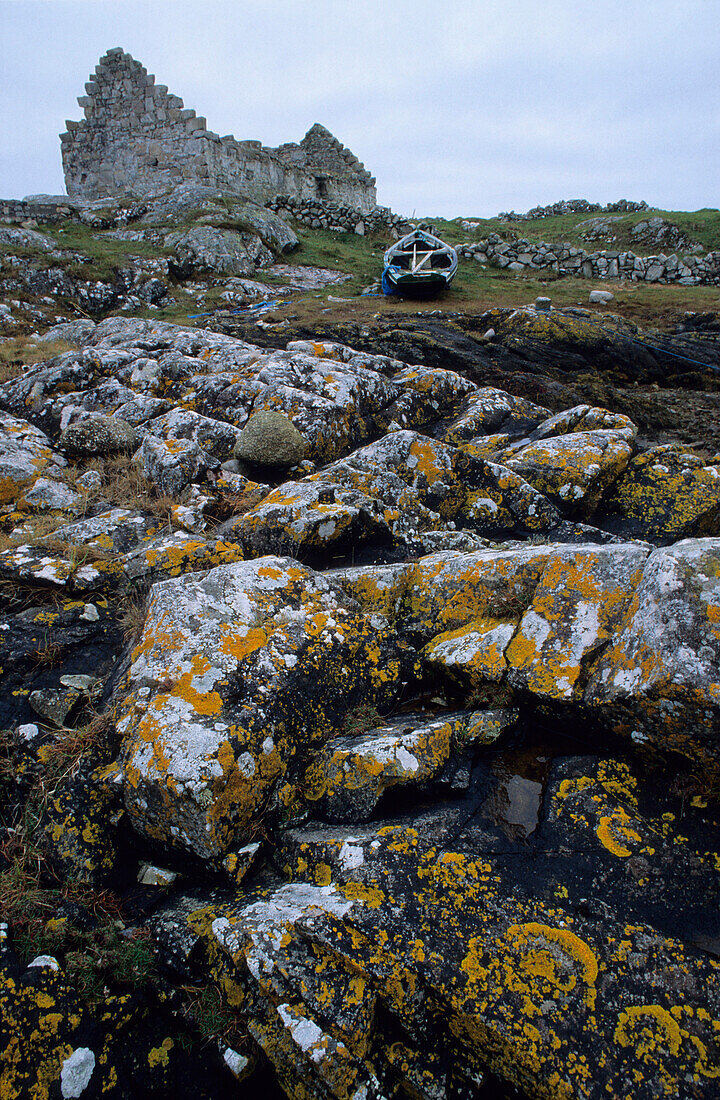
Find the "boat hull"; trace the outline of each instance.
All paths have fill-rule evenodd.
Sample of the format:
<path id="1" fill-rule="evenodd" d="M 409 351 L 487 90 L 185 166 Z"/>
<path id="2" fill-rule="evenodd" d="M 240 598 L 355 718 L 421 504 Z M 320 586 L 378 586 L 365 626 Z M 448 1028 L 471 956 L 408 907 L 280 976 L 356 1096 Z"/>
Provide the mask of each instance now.
<path id="1" fill-rule="evenodd" d="M 385 253 L 382 280 L 382 289 L 385 294 L 419 298 L 435 297 L 441 294 L 452 281 L 457 270 L 458 260 L 456 250 L 425 230 L 415 230 L 390 247 Z"/>
<path id="2" fill-rule="evenodd" d="M 417 298 L 426 298 L 440 296 L 452 281 L 452 275 L 449 279 L 440 274 L 425 277 L 409 275 L 403 271 L 397 275 L 386 268 L 383 273 L 382 282 L 383 293 L 387 295 L 394 295 Z"/>

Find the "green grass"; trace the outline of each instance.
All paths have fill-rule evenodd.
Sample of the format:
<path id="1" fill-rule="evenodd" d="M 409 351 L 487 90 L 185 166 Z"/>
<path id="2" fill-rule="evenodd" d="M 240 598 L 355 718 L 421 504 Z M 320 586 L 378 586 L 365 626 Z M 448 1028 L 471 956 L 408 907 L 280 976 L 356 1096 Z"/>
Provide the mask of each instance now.
<path id="1" fill-rule="evenodd" d="M 116 270 L 127 265 L 128 257 L 154 258 L 168 254 L 162 247 L 147 241 L 128 241 L 115 239 L 82 223 L 73 221 L 51 226 L 41 227 L 41 231 L 54 238 L 59 248 L 66 250 L 80 252 L 91 261 L 87 264 L 76 261 L 65 261 L 59 265 L 75 276 L 90 279 L 97 279 L 105 281 L 113 275 Z"/>
<path id="2" fill-rule="evenodd" d="M 504 223 L 496 218 L 488 219 L 465 217 L 449 221 L 442 219 L 421 219 L 433 225 L 440 236 L 454 245 L 463 241 L 484 239 L 491 233 L 496 233 L 505 239 L 522 238 L 551 243 L 568 242 L 591 251 L 605 247 L 603 240 L 584 242 L 578 225 L 592 218 L 620 218 L 610 223 L 613 240 L 607 240 L 607 248 L 631 248 L 639 254 L 650 252 L 649 246 L 633 243 L 630 236 L 633 226 L 652 217 L 661 217 L 679 227 L 691 240 L 700 243 L 705 250 L 720 249 L 720 210 L 706 208 L 692 213 L 668 211 L 656 209 L 624 215 L 580 214 L 569 214 L 528 221 Z M 461 227 L 460 220 L 478 221 L 477 229 L 466 230 Z"/>
<path id="3" fill-rule="evenodd" d="M 360 236 L 353 233 L 330 232 L 326 230 L 312 230 L 297 223 L 295 227 L 300 242 L 298 248 L 283 260 L 287 263 L 335 269 L 351 274 L 353 279 L 328 289 L 329 293 L 341 297 L 359 293 L 363 288 L 378 280 L 382 270 L 383 254 L 392 242 L 389 237 L 376 235 L 370 236 Z"/>
<path id="4" fill-rule="evenodd" d="M 437 309 L 478 313 L 497 306 L 513 307 L 531 302 L 540 294 L 551 296 L 554 306 L 587 305 L 591 281 L 568 278 L 558 279 L 551 271 L 518 276 L 502 269 L 462 260 L 454 284 L 442 298 L 421 303 L 377 296 L 360 299 L 360 291 L 380 279 L 384 252 L 391 242 L 388 233 L 362 237 L 351 233 L 314 230 L 299 223 L 293 223 L 300 241 L 296 251 L 282 258 L 287 264 L 331 268 L 352 276 L 346 282 L 318 290 L 294 291 L 291 303 L 262 318 L 271 323 L 288 319 L 305 324 L 327 320 L 330 312 L 337 320 L 363 320 L 379 312 L 381 316 L 423 313 Z M 459 220 L 418 218 L 433 225 L 438 235 L 452 243 L 482 238 L 495 231 L 505 239 L 524 238 L 552 243 L 568 241 L 591 251 L 605 247 L 628 248 L 646 255 L 652 247 L 630 242 L 631 226 L 657 214 L 672 222 L 706 249 L 720 248 L 720 210 L 706 209 L 690 213 L 654 210 L 619 216 L 619 221 L 611 223 L 615 241 L 583 242 L 578 227 L 589 215 L 575 214 L 517 223 L 502 223 L 496 219 L 462 219 L 479 221 L 476 230 L 462 230 Z M 684 310 L 717 310 L 720 306 L 720 294 L 715 287 L 682 287 L 610 282 L 601 283 L 615 294 L 614 308 L 640 323 L 666 324 Z M 67 223 L 57 226 L 41 226 L 61 247 L 87 255 L 90 263 L 68 263 L 68 269 L 85 278 L 107 279 L 132 256 L 158 257 L 165 251 L 149 242 L 118 241 L 81 223 Z M 138 309 L 133 315 L 193 326 L 208 323 L 195 315 L 236 308 L 221 299 L 228 280 L 220 277 L 208 289 L 201 304 L 179 285 L 170 288 L 175 303 L 164 310 Z M 283 285 L 284 280 L 259 268 L 253 277 L 273 287 Z M 346 305 L 329 298 L 354 299 Z M 47 261 L 36 255 L 33 261 L 40 266 Z"/>

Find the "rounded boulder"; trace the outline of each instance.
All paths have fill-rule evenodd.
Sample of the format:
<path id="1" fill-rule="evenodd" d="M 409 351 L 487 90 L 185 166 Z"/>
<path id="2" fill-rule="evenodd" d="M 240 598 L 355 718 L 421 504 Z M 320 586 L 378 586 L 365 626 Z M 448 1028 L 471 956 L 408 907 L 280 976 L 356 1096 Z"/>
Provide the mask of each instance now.
<path id="1" fill-rule="evenodd" d="M 68 425 L 62 433 L 59 441 L 61 449 L 68 455 L 79 456 L 89 456 L 102 455 L 134 450 L 137 445 L 137 435 L 133 426 L 121 418 L 93 415 Z"/>
<path id="2" fill-rule="evenodd" d="M 308 440 L 298 431 L 287 417 L 280 413 L 267 410 L 262 410 L 252 415 L 243 429 L 234 449 L 235 456 L 249 463 L 261 466 L 292 467 L 301 462 L 306 455 L 309 445 Z"/>

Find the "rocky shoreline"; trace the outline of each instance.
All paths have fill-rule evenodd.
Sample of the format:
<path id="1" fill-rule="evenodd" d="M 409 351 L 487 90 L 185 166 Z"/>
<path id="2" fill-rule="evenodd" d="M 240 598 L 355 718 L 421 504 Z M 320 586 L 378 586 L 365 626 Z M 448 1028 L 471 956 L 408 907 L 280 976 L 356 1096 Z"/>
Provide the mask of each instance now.
<path id="1" fill-rule="evenodd" d="M 720 743 L 720 448 L 711 419 L 720 354 L 711 318 L 664 337 L 613 317 L 526 308 L 483 315 L 280 332 L 220 318 L 217 331 L 125 317 L 58 325 L 45 335 L 68 349 L 0 384 L 3 797 L 3 1013 L 3 1087 L 8 1097 L 285 1095 L 302 1100 L 510 1097 L 714 1097 L 720 1072 Z M 664 401 L 687 406 L 663 428 Z"/>

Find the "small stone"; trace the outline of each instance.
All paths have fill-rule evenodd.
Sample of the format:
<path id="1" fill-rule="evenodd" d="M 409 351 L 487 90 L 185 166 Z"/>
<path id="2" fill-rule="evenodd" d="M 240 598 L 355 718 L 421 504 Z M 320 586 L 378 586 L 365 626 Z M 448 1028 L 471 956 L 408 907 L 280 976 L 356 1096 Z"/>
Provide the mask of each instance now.
<path id="1" fill-rule="evenodd" d="M 234 852 L 229 853 L 222 861 L 222 866 L 235 882 L 240 883 L 251 867 L 254 862 L 260 847 L 259 842 L 253 842 Z"/>
<path id="2" fill-rule="evenodd" d="M 59 677 L 61 685 L 68 688 L 75 689 L 84 694 L 90 695 L 98 682 L 95 677 L 88 675 L 74 675 L 70 674 Z"/>
<path id="3" fill-rule="evenodd" d="M 28 964 L 28 968 L 48 968 L 59 972 L 60 968 L 58 961 L 53 956 L 47 955 L 41 955 L 36 957 Z"/>
<path id="4" fill-rule="evenodd" d="M 170 886 L 174 883 L 177 878 L 177 873 L 148 863 L 141 863 L 137 878 L 138 882 L 144 885 L 165 887 Z"/>
<path id="5" fill-rule="evenodd" d="M 49 688 L 31 691 L 28 701 L 30 706 L 39 716 L 58 728 L 62 728 L 66 719 L 81 696 L 81 692 L 76 689 L 67 689 L 63 691 Z"/>
<path id="6" fill-rule="evenodd" d="M 614 300 L 614 296 L 611 292 L 603 290 L 592 290 L 589 295 L 589 304 L 597 304 L 604 305 Z"/>
<path id="7" fill-rule="evenodd" d="M 29 742 L 38 737 L 40 732 L 38 726 L 33 723 L 19 725 L 17 732 L 19 737 L 23 740 Z"/>
<path id="8" fill-rule="evenodd" d="M 551 299 L 543 296 L 538 296 L 535 301 L 535 306 L 536 310 L 543 312 L 549 312 L 551 309 Z"/>
<path id="9" fill-rule="evenodd" d="M 223 1056 L 223 1060 L 235 1077 L 238 1078 L 248 1065 L 248 1059 L 236 1051 L 229 1047 L 224 1050 Z"/>
<path id="10" fill-rule="evenodd" d="M 87 1087 L 94 1071 L 96 1059 L 94 1053 L 88 1047 L 81 1047 L 74 1050 L 72 1054 L 63 1062 L 61 1072 L 61 1094 L 64 1100 L 80 1097 Z"/>
<path id="11" fill-rule="evenodd" d="M 35 482 L 31 489 L 24 494 L 24 503 L 40 511 L 68 510 L 79 504 L 81 499 L 78 494 L 61 482 L 49 478 L 39 477 Z"/>
<path id="12" fill-rule="evenodd" d="M 76 487 L 82 491 L 91 492 L 96 492 L 100 490 L 102 486 L 102 478 L 99 472 L 95 470 L 88 470 L 77 478 L 76 483 Z"/>

